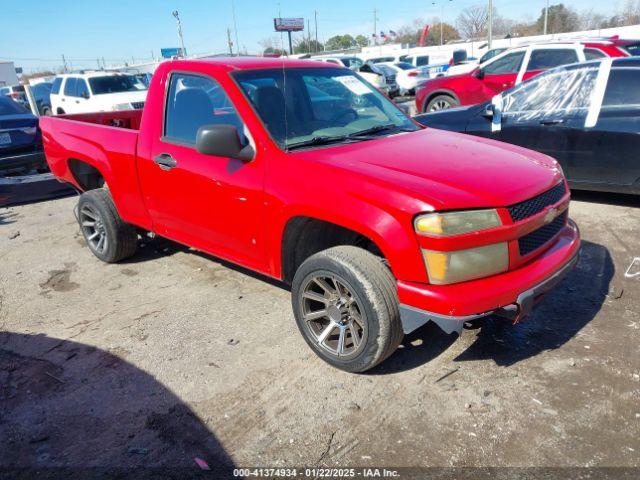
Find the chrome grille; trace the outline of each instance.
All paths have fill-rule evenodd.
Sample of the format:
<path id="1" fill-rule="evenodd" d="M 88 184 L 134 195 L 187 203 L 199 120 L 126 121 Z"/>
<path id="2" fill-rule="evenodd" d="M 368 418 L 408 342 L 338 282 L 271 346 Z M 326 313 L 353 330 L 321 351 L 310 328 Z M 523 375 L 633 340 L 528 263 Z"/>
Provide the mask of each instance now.
<path id="1" fill-rule="evenodd" d="M 566 191 L 564 182 L 563 182 L 537 196 L 509 207 L 507 207 L 513 221 L 517 222 L 535 215 L 541 212 L 547 207 L 556 203 L 565 195 Z"/>

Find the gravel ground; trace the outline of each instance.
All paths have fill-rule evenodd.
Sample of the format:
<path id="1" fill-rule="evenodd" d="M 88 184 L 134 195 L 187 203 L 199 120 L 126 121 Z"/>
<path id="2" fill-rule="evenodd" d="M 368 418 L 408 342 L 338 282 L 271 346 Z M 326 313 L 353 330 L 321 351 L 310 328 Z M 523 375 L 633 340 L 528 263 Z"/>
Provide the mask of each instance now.
<path id="1" fill-rule="evenodd" d="M 625 270 L 640 253 L 640 201 L 631 197 L 577 193 L 570 211 L 582 230 L 584 245 L 579 265 L 524 323 L 512 327 L 496 320 L 456 338 L 428 325 L 406 338 L 402 347 L 384 364 L 368 374 L 352 375 L 331 368 L 311 353 L 295 327 L 288 291 L 275 283 L 160 238 L 146 243 L 132 260 L 115 266 L 98 262 L 84 245 L 72 213 L 75 197 L 0 210 L 0 467 L 164 467 L 197 469 L 194 457 L 213 465 L 262 466 L 449 466 L 640 467 L 640 277 L 625 278 Z"/>

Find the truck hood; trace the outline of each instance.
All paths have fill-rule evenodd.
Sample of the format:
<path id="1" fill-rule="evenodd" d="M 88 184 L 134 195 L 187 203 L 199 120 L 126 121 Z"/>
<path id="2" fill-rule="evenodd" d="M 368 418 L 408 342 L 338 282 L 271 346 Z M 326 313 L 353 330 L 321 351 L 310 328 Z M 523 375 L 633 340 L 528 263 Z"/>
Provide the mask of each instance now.
<path id="1" fill-rule="evenodd" d="M 358 143 L 306 151 L 297 153 L 311 160 L 332 164 L 370 181 L 386 184 L 393 192 L 400 191 L 426 203 L 435 210 L 509 206 L 530 198 L 552 187 L 563 178 L 556 161 L 543 154 L 512 145 L 472 136 L 428 128 L 420 131 L 395 135 Z M 357 187 L 358 182 L 348 184 Z"/>

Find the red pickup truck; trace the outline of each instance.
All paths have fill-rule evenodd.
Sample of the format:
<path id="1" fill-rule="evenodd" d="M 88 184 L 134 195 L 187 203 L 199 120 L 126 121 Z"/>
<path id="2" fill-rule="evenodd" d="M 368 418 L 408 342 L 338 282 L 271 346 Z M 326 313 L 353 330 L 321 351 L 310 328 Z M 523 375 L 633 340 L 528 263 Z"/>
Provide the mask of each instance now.
<path id="1" fill-rule="evenodd" d="M 304 339 L 321 358 L 344 371 L 361 372 L 389 357 L 407 333 L 432 320 L 448 333 L 461 331 L 465 322 L 496 314 L 517 322 L 531 311 L 533 304 L 576 264 L 580 241 L 577 227 L 568 217 L 569 191 L 559 165 L 550 157 L 512 145 L 418 126 L 378 91 L 350 70 L 330 64 L 300 60 L 236 58 L 209 60 L 178 60 L 160 64 L 153 77 L 144 110 L 43 117 L 41 124 L 46 157 L 55 175 L 81 192 L 76 215 L 90 250 L 101 260 L 114 263 L 134 254 L 140 232 L 149 231 L 291 284 L 294 315 Z"/>

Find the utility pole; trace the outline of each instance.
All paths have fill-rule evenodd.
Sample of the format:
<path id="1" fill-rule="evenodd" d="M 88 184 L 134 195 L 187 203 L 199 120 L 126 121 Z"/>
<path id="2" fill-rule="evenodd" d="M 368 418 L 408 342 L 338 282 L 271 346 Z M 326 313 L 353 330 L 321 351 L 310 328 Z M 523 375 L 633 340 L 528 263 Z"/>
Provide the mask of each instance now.
<path id="1" fill-rule="evenodd" d="M 549 4 L 549 0 L 546 0 L 546 5 L 544 19 L 544 35 L 547 35 L 548 29 L 548 20 Z"/>
<path id="2" fill-rule="evenodd" d="M 488 5 L 488 47 L 489 51 L 492 47 L 493 25 L 493 1 L 489 0 Z"/>
<path id="3" fill-rule="evenodd" d="M 378 9 L 374 8 L 373 13 L 373 37 L 374 44 L 376 43 L 375 40 L 377 37 L 377 10 Z"/>
<path id="4" fill-rule="evenodd" d="M 232 15 L 234 28 L 235 40 L 237 53 L 239 56 L 240 52 L 240 45 L 238 37 L 238 33 L 237 26 L 235 10 L 235 4 L 234 0 L 231 0 L 232 11 Z"/>
<path id="5" fill-rule="evenodd" d="M 229 49 L 229 53 L 232 57 L 233 53 L 233 48 L 232 50 L 233 43 L 231 37 L 231 32 L 230 28 L 227 28 L 227 40 Z"/>
<path id="6" fill-rule="evenodd" d="M 178 12 L 177 10 L 173 10 L 172 15 L 176 18 L 177 24 L 177 29 L 180 40 L 182 52 L 182 57 L 186 57 L 186 50 L 185 48 L 183 36 L 181 23 Z"/>
<path id="7" fill-rule="evenodd" d="M 67 63 L 65 57 L 63 53 L 62 55 L 63 69 L 65 73 L 68 71 Z"/>
<path id="8" fill-rule="evenodd" d="M 317 16 L 317 12 L 318 11 L 314 10 L 314 14 L 315 30 L 315 39 L 314 52 L 317 53 L 318 41 L 318 29 Z"/>
<path id="9" fill-rule="evenodd" d="M 103 69 L 106 69 L 106 63 L 104 57 L 102 57 L 102 61 Z"/>

